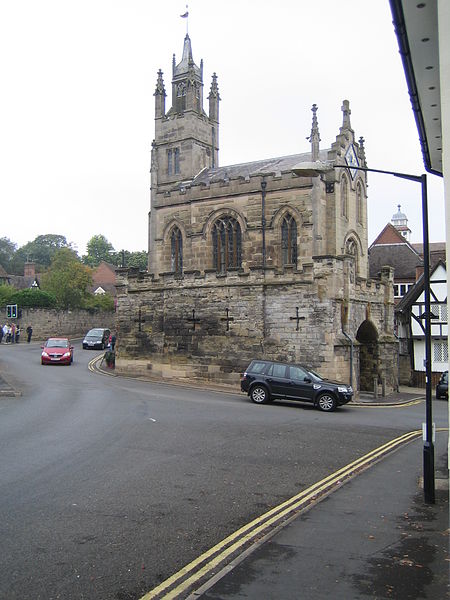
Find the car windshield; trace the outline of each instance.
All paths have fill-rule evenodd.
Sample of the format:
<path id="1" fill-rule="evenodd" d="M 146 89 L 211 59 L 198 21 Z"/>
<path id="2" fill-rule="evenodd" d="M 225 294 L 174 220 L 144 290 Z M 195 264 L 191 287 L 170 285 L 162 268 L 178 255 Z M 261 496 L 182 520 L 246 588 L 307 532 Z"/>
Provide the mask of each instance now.
<path id="1" fill-rule="evenodd" d="M 70 345 L 67 339 L 48 339 L 46 343 L 46 347 L 49 348 L 66 348 Z"/>
<path id="2" fill-rule="evenodd" d="M 442 383 L 448 383 L 448 372 L 444 372 L 442 376 Z"/>
<path id="3" fill-rule="evenodd" d="M 95 337 L 102 336 L 103 332 L 103 329 L 93 329 L 88 332 L 86 337 Z"/>
<path id="4" fill-rule="evenodd" d="M 312 377 L 313 380 L 322 381 L 326 379 L 327 378 L 325 378 L 316 372 L 306 367 L 304 367 Z"/>

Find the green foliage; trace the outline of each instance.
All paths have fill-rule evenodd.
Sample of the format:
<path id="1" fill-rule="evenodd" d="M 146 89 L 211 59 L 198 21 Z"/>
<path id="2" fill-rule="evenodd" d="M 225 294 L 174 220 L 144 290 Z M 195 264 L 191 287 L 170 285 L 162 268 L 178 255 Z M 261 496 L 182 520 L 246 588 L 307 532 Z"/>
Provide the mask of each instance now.
<path id="1" fill-rule="evenodd" d="M 11 298 L 17 291 L 14 287 L 6 284 L 2 284 L 1 286 L 0 284 L 0 306 L 6 306 L 7 304 L 11 304 L 10 300 Z"/>
<path id="2" fill-rule="evenodd" d="M 10 240 L 6 237 L 2 237 L 0 240 L 0 263 L 3 267 L 7 273 L 12 273 L 11 268 L 11 263 L 13 259 L 14 255 L 16 251 L 17 245 Z"/>
<path id="3" fill-rule="evenodd" d="M 40 307 L 45 308 L 54 308 L 57 303 L 55 297 L 49 293 L 39 289 L 33 289 L 29 288 L 23 290 L 17 291 L 11 296 L 8 303 L 12 304 L 16 304 L 21 308 L 36 308 Z"/>
<path id="4" fill-rule="evenodd" d="M 90 310 L 96 310 L 113 311 L 115 307 L 114 302 L 114 298 L 108 294 L 104 294 L 100 295 L 88 294 L 84 299 L 83 304 L 83 308 Z"/>
<path id="5" fill-rule="evenodd" d="M 125 251 L 126 256 L 125 265 L 128 267 L 135 267 L 140 269 L 138 270 L 146 271 L 148 267 L 148 254 L 146 251 L 134 252 L 129 252 Z"/>
<path id="6" fill-rule="evenodd" d="M 57 251 L 63 248 L 68 248 L 73 249 L 64 236 L 55 234 L 38 235 L 33 241 L 29 242 L 20 248 L 15 253 L 13 263 L 13 272 L 20 275 L 23 274 L 23 268 L 26 261 L 31 261 L 36 263 L 36 270 L 40 272 L 46 269 L 50 266 L 53 257 Z"/>
<path id="7" fill-rule="evenodd" d="M 95 235 L 87 242 L 87 255 L 83 255 L 83 262 L 93 268 L 97 267 L 101 261 L 111 262 L 114 249 L 112 245 L 104 235 L 98 234 L 100 235 Z"/>
<path id="8" fill-rule="evenodd" d="M 50 268 L 42 277 L 41 285 L 42 289 L 51 293 L 56 299 L 58 307 L 65 309 L 82 307 L 84 300 L 88 293 L 88 289 L 92 284 L 92 273 L 91 269 L 80 262 L 76 253 L 69 248 L 62 248 L 56 251 L 52 259 Z"/>

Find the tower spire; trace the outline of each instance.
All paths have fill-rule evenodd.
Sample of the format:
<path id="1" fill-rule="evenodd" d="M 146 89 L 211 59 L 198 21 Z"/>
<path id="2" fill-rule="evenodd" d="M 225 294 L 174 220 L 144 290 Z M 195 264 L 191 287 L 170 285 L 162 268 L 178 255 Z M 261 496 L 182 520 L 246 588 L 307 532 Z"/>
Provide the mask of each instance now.
<path id="1" fill-rule="evenodd" d="M 311 151 L 312 161 L 316 161 L 319 160 L 319 144 L 321 140 L 319 132 L 317 116 L 317 112 L 318 108 L 316 104 L 313 104 L 311 109 L 313 114 L 312 123 L 311 135 L 307 138 L 311 143 Z"/>
<path id="2" fill-rule="evenodd" d="M 343 103 L 341 109 L 343 113 L 343 122 L 341 130 L 347 129 L 348 130 L 352 129 L 351 128 L 350 117 L 351 111 L 349 105 L 349 101 L 347 100 L 343 100 Z"/>

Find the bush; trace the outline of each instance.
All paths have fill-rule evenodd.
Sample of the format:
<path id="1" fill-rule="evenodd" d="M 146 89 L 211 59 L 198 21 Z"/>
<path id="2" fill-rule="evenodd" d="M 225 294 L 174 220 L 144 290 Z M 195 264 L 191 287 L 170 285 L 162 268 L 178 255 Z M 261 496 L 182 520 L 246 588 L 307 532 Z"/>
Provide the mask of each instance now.
<path id="1" fill-rule="evenodd" d="M 25 290 L 16 291 L 9 299 L 8 303 L 12 304 L 16 304 L 21 308 L 54 308 L 57 303 L 55 297 L 50 293 L 37 289 L 23 289 Z"/>
<path id="2" fill-rule="evenodd" d="M 7 304 L 11 304 L 10 300 L 11 298 L 17 291 L 14 287 L 6 284 L 2 284 L 1 286 L 0 284 L 0 306 L 6 306 Z"/>
<path id="3" fill-rule="evenodd" d="M 82 307 L 89 310 L 96 310 L 113 311 L 115 307 L 114 298 L 108 294 L 100 295 L 89 294 L 84 297 Z"/>

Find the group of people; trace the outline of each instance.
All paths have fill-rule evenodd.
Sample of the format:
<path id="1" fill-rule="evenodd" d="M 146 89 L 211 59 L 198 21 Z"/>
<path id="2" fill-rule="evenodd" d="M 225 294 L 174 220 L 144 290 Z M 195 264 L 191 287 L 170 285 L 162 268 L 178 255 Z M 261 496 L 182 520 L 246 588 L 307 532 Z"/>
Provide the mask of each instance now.
<path id="1" fill-rule="evenodd" d="M 18 324 L 14 323 L 5 323 L 2 328 L 0 325 L 0 342 L 1 344 L 4 338 L 5 343 L 19 343 L 21 334 L 21 330 Z M 28 326 L 26 330 L 27 336 L 27 342 L 30 343 L 32 335 L 32 327 Z"/>

